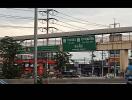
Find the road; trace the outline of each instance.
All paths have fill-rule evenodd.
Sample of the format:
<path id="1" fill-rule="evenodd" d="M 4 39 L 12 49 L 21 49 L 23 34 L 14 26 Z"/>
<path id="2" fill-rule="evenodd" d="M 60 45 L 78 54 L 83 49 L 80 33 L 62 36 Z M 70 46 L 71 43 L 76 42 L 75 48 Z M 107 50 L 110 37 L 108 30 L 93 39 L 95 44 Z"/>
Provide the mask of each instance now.
<path id="1" fill-rule="evenodd" d="M 0 84 L 9 84 L 3 80 L 0 80 Z"/>
<path id="2" fill-rule="evenodd" d="M 72 78 L 68 79 L 69 78 L 61 79 L 53 79 L 51 80 L 50 78 L 49 83 L 50 84 L 126 84 L 126 80 L 122 78 L 108 79 L 96 77 L 94 78 L 74 78 L 70 79 Z"/>
<path id="3" fill-rule="evenodd" d="M 81 77 L 83 78 L 71 78 L 57 79 L 50 79 L 48 80 L 48 84 L 126 84 L 126 80 L 122 78 L 109 79 L 101 78 L 96 77 L 98 78 L 87 78 Z M 34 82 L 34 80 L 32 79 L 3 79 L 6 83 L 11 84 L 33 84 Z M 45 81 L 44 79 L 44 83 L 45 85 Z"/>

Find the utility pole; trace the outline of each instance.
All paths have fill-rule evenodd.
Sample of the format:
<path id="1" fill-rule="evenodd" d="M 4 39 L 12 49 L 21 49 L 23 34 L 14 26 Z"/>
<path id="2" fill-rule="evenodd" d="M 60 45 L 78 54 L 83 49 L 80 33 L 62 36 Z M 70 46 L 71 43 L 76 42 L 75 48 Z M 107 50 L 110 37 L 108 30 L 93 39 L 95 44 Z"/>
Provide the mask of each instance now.
<path id="1" fill-rule="evenodd" d="M 102 52 L 102 72 L 101 70 L 102 74 L 102 78 L 103 76 L 104 69 L 103 62 L 103 49 Z M 103 42 L 103 33 L 102 35 L 102 44 Z"/>
<path id="2" fill-rule="evenodd" d="M 34 55 L 34 84 L 37 84 L 37 33 L 38 23 L 37 22 L 38 18 L 37 13 L 38 13 L 38 9 L 36 7 L 34 10 L 34 48 L 35 48 L 34 52 L 35 50 Z"/>
<path id="3" fill-rule="evenodd" d="M 114 19 L 114 23 L 113 24 L 109 24 L 109 26 L 112 25 L 114 26 L 115 29 L 117 24 L 118 25 L 119 25 L 120 28 L 120 23 L 116 23 L 115 20 L 115 18 L 112 19 Z"/>
<path id="4" fill-rule="evenodd" d="M 116 50 L 114 50 L 114 77 L 116 77 L 116 63 L 115 58 Z M 116 23 L 115 20 L 115 18 L 112 19 L 114 19 L 114 23 L 113 24 L 109 24 L 112 25 L 114 26 L 115 29 L 117 24 L 118 25 L 119 25 L 120 28 L 120 23 Z M 115 35 L 113 34 L 112 34 L 113 36 Z M 114 41 L 114 38 L 113 39 Z"/>
<path id="5" fill-rule="evenodd" d="M 49 15 L 52 10 L 53 13 L 53 11 L 57 12 L 57 11 L 52 9 L 48 9 L 45 11 L 38 11 L 43 14 L 42 15 L 45 13 L 46 13 L 46 17 L 48 18 L 44 19 L 40 19 L 38 20 L 46 21 L 47 24 L 46 27 L 39 27 L 41 28 L 43 29 L 41 30 L 46 29 L 46 34 L 49 34 L 49 29 L 52 28 L 53 30 L 53 28 L 57 30 L 57 28 L 53 27 L 49 27 L 49 21 L 52 19 L 57 21 L 57 19 L 53 18 L 49 18 Z M 49 70 L 48 64 L 49 54 L 47 50 L 46 57 L 46 65 L 47 79 L 47 84 L 48 82 L 48 68 Z M 49 38 L 47 38 L 47 43 L 46 41 L 48 47 L 49 43 Z"/>
<path id="6" fill-rule="evenodd" d="M 92 50 L 92 75 L 93 77 L 94 67 L 94 58 L 93 60 L 94 54 Z"/>
<path id="7" fill-rule="evenodd" d="M 86 61 L 84 56 L 84 64 L 86 64 L 85 61 Z"/>

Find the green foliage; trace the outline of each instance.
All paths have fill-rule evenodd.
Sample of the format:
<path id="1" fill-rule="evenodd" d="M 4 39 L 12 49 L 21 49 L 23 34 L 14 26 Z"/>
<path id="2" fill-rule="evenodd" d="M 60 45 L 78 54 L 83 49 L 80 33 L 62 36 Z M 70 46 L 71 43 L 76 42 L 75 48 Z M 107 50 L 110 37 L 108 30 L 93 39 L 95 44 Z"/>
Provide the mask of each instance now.
<path id="1" fill-rule="evenodd" d="M 8 79 L 12 79 L 18 77 L 20 77 L 21 76 L 22 68 L 21 66 L 15 65 L 8 63 L 4 63 L 3 66 L 2 70 L 3 72 L 4 77 Z"/>
<path id="2" fill-rule="evenodd" d="M 16 55 L 18 51 L 18 50 L 22 48 L 21 43 L 20 41 L 19 43 L 16 41 L 12 39 L 14 38 L 10 37 L 4 37 L 4 38 L 0 40 L 0 57 L 3 58 L 3 66 L 2 68 L 4 77 L 7 78 L 14 78 L 20 76 L 20 72 L 21 68 L 18 66 L 16 66 L 14 61 L 16 57 Z"/>
<path id="3" fill-rule="evenodd" d="M 60 69 L 64 68 L 64 67 L 68 65 L 66 64 L 69 64 L 71 60 L 72 62 L 71 57 L 72 55 L 68 52 L 66 52 L 58 51 L 54 58 L 55 58 L 55 59 L 57 63 L 57 68 Z"/>

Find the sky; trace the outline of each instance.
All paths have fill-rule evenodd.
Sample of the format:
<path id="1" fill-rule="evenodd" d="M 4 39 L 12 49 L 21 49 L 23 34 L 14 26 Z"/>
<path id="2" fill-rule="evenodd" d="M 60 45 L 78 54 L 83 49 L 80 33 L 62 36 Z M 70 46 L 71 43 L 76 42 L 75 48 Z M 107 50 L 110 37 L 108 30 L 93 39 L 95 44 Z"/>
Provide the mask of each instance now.
<path id="1" fill-rule="evenodd" d="M 59 29 L 58 31 L 56 30 L 53 31 L 55 32 L 63 32 L 68 31 L 87 30 L 103 28 L 107 28 L 106 27 L 97 25 L 97 24 L 106 25 L 113 24 L 114 18 L 117 23 L 120 23 L 120 26 L 123 27 L 132 26 L 132 19 L 131 21 L 132 15 L 132 8 L 51 8 L 53 9 L 59 12 L 60 13 L 55 13 L 55 16 L 49 16 L 55 18 L 60 21 L 56 21 L 55 24 L 52 24 L 52 20 L 51 19 L 50 26 L 53 26 Z M 0 37 L 9 36 L 16 36 L 29 35 L 33 35 L 33 28 L 19 28 L 3 27 L 3 25 L 8 26 L 16 26 L 33 27 L 34 25 L 34 19 L 33 21 L 34 14 L 34 10 L 30 8 L 0 8 Z M 90 53 L 83 52 L 79 53 L 75 52 L 76 53 L 72 53 L 74 59 L 82 59 L 85 57 L 89 59 Z M 84 23 L 86 23 L 85 24 L 74 22 L 73 23 L 74 18 L 68 17 L 70 16 L 81 19 L 86 21 L 80 21 Z M 42 23 L 39 19 L 38 24 L 38 26 L 41 27 L 43 26 L 44 28 L 46 25 L 45 21 L 42 25 Z M 19 19 L 11 16 L 14 16 L 27 17 L 30 19 Z M 45 13 L 42 17 L 42 14 L 38 13 L 38 18 L 46 18 L 46 17 Z M 38 34 L 44 34 L 47 32 L 45 31 L 43 33 L 41 29 L 38 29 Z M 97 59 L 100 59 L 100 53 L 94 53 L 98 56 Z M 39 10 L 44 10 L 47 8 L 39 8 Z M 69 26 L 68 28 L 66 27 L 62 27 L 62 25 L 65 26 Z M 70 24 L 73 25 L 72 27 L 72 28 L 68 24 Z M 64 14 L 69 15 L 69 16 L 65 16 Z M 69 23 L 67 24 L 65 24 L 65 23 Z M 77 26 L 75 27 L 73 27 L 73 26 Z M 52 30 L 49 31 L 52 32 Z M 66 20 L 69 19 L 71 20 Z M 61 22 L 66 22 L 64 23 Z M 55 25 L 58 24 L 60 25 Z M 78 21 L 77 19 L 76 21 Z"/>

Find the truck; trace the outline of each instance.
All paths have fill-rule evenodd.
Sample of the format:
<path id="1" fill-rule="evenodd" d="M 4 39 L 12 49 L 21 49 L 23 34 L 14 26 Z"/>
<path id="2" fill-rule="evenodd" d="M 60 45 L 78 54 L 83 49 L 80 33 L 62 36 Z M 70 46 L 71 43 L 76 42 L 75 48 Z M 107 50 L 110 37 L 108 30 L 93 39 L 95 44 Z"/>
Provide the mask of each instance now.
<path id="1" fill-rule="evenodd" d="M 132 84 L 132 65 L 128 65 L 127 69 L 126 67 L 125 78 L 127 82 L 127 84 Z"/>

